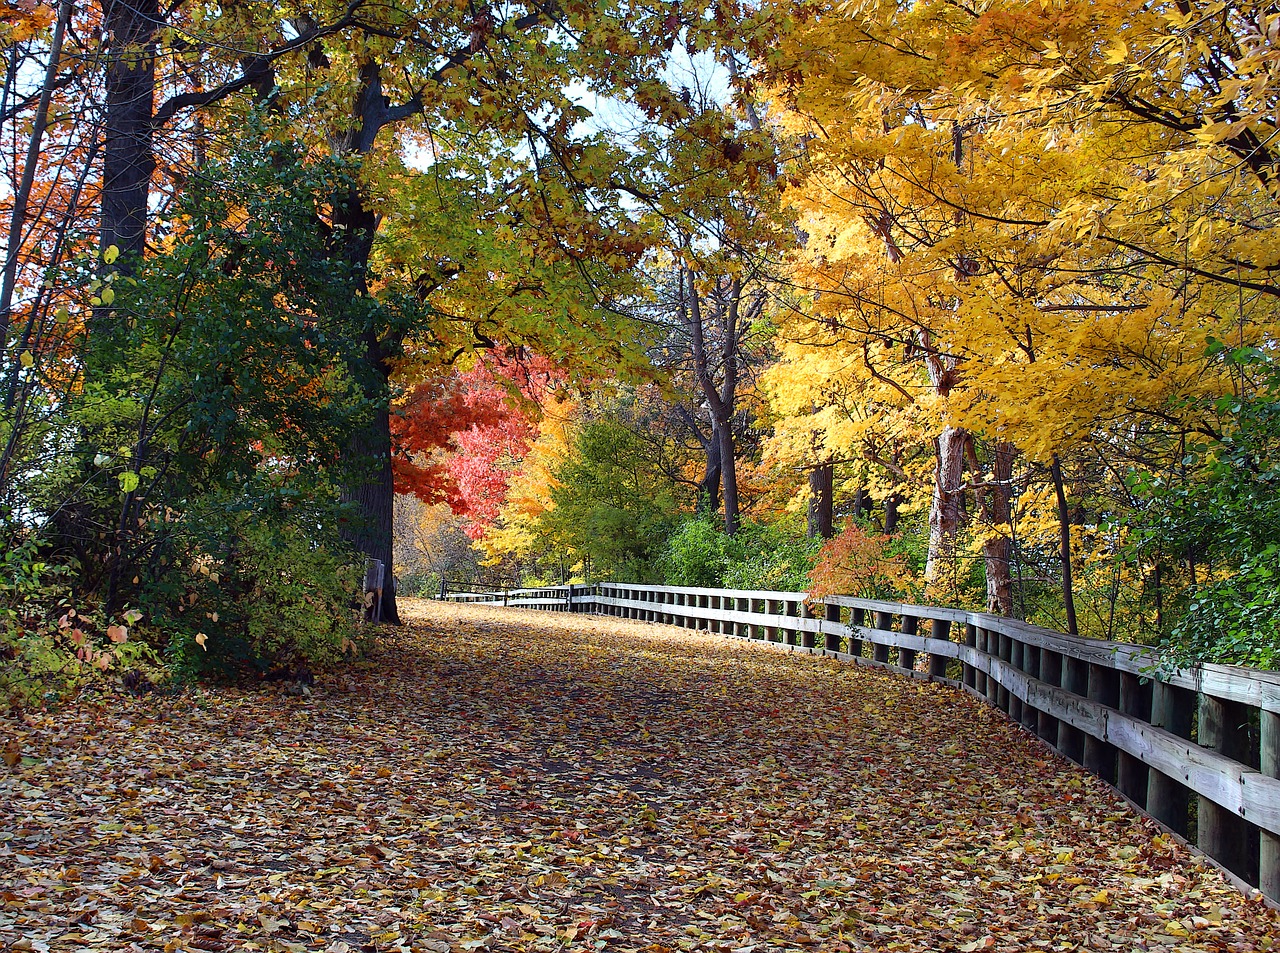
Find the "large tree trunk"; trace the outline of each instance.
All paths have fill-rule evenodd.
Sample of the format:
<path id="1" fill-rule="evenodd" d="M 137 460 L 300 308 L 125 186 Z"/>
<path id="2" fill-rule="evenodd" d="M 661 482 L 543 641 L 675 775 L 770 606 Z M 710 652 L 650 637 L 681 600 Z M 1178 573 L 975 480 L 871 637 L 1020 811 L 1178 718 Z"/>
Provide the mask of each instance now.
<path id="1" fill-rule="evenodd" d="M 810 538 L 830 539 L 834 534 L 833 520 L 834 516 L 834 464 L 826 463 L 813 468 L 809 474 L 810 497 L 808 510 L 807 533 Z"/>
<path id="2" fill-rule="evenodd" d="M 902 501 L 901 495 L 895 492 L 886 497 L 884 503 L 884 513 L 883 532 L 887 535 L 891 535 L 896 531 L 896 527 L 900 517 L 900 508 Z"/>
<path id="3" fill-rule="evenodd" d="M 384 584 L 381 608 L 381 621 L 399 625 L 393 562 L 395 492 L 391 453 L 389 381 L 392 369 L 387 355 L 395 352 L 398 341 L 381 328 L 364 327 L 358 337 L 362 351 L 354 361 L 357 380 L 361 381 L 373 412 L 365 424 L 351 437 L 343 467 L 342 501 L 355 504 L 360 516 L 344 527 L 343 538 L 366 557 L 380 560 L 384 567 Z M 344 260 L 351 276 L 353 298 L 369 295 L 367 277 L 378 220 L 358 188 L 352 187 L 345 196 L 334 197 L 334 222 L 341 239 L 332 252 Z"/>
<path id="4" fill-rule="evenodd" d="M 389 427 L 389 410 L 381 400 L 380 404 L 365 424 L 350 440 L 347 484 L 342 491 L 343 502 L 355 504 L 359 516 L 342 527 L 341 536 L 355 549 L 369 557 L 381 560 L 385 571 L 381 615 L 382 621 L 400 625 L 397 607 L 393 559 L 394 504 L 395 498 L 391 461 L 391 439 Z"/>
<path id="5" fill-rule="evenodd" d="M 963 489 L 966 451 L 969 435 L 966 430 L 947 425 L 936 441 L 935 478 L 929 517 L 929 530 L 926 572 L 926 584 L 931 587 L 937 585 L 948 570 L 954 571 L 954 562 L 956 538 L 963 521 Z"/>
<path id="6" fill-rule="evenodd" d="M 1012 539 L 1006 532 L 986 539 L 983 545 L 987 587 L 987 611 L 1009 617 L 1013 614 L 1013 591 L 1011 571 Z M 1007 526 L 1010 522 L 1010 504 L 1012 493 L 1012 472 L 1017 450 L 1011 443 L 1003 442 L 996 444 L 992 462 L 993 484 L 986 488 L 984 495 L 987 522 L 993 525 Z"/>
<path id="7" fill-rule="evenodd" d="M 114 244 L 122 255 L 118 267 L 129 273 L 145 251 L 151 177 L 154 170 L 153 135 L 155 80 L 155 34 L 161 23 L 157 0 L 102 0 L 103 18 L 109 45 L 106 85 L 106 106 L 100 236 L 103 251 Z"/>

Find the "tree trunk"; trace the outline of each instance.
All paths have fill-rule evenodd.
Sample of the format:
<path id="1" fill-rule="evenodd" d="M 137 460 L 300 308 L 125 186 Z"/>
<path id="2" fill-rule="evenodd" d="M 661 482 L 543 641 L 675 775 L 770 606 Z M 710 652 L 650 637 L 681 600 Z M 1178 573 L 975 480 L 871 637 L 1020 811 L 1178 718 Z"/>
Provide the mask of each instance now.
<path id="1" fill-rule="evenodd" d="M 1061 466 L 1058 454 L 1053 454 L 1051 470 L 1057 501 L 1059 519 L 1060 553 L 1062 564 L 1062 590 L 1067 621 L 1068 632 L 1073 635 L 1078 635 L 1078 626 L 1074 600 L 1071 557 L 1070 516 L 1066 498 Z"/>
<path id="2" fill-rule="evenodd" d="M 355 504 L 360 515 L 343 529 L 343 538 L 365 556 L 383 561 L 385 575 L 381 612 L 382 621 L 396 625 L 402 624 L 398 614 L 393 562 L 395 489 L 393 476 L 390 428 L 390 376 L 393 369 L 386 355 L 396 352 L 398 339 L 392 339 L 384 329 L 368 326 L 361 329 L 352 346 L 362 349 L 352 359 L 356 379 L 362 382 L 365 398 L 374 409 L 368 420 L 350 439 L 343 469 L 342 501 Z M 343 196 L 334 197 L 334 222 L 343 239 L 334 249 L 334 257 L 341 256 L 351 277 L 353 299 L 369 295 L 367 277 L 378 220 L 357 187 L 353 187 Z"/>
<path id="3" fill-rule="evenodd" d="M 155 34 L 161 23 L 157 0 L 102 0 L 103 16 L 109 46 L 106 82 L 106 116 L 100 232 L 101 249 L 115 245 L 122 256 L 117 268 L 129 274 L 145 251 L 151 175 L 154 171 L 153 130 L 155 82 Z"/>
<path id="4" fill-rule="evenodd" d="M 931 587 L 937 585 L 945 571 L 954 569 L 954 561 L 956 537 L 963 520 L 963 479 L 966 451 L 969 434 L 964 430 L 947 425 L 938 437 L 935 450 L 935 480 L 929 517 L 929 532 L 926 571 L 926 584 Z"/>
<path id="5" fill-rule="evenodd" d="M 342 490 L 343 502 L 354 504 L 358 512 L 357 518 L 341 526 L 341 534 L 343 539 L 364 555 L 383 561 L 385 575 L 382 606 L 382 621 L 399 625 L 393 561 L 394 487 L 391 463 L 391 439 L 389 427 L 389 410 L 384 401 L 379 401 L 379 405 L 362 428 L 352 435 L 349 445 L 347 485 Z"/>
<path id="6" fill-rule="evenodd" d="M 987 611 L 1005 616 L 1013 615 L 1013 591 L 1011 573 L 1012 540 L 1007 533 L 986 539 L 983 545 L 987 587 Z M 994 485 L 988 487 L 985 493 L 987 522 L 994 526 L 1008 526 L 1011 518 L 1010 503 L 1012 492 L 1012 472 L 1017 449 L 1010 443 L 1002 442 L 995 445 L 992 466 Z"/>
<path id="7" fill-rule="evenodd" d="M 699 438 L 705 454 L 705 468 L 704 475 L 698 485 L 697 513 L 702 514 L 717 514 L 720 507 L 720 494 L 722 475 L 720 437 L 713 424 L 713 431 L 710 439 L 704 439 L 699 432 Z"/>
<path id="8" fill-rule="evenodd" d="M 736 481 L 736 464 L 731 424 L 726 421 L 717 426 L 720 448 L 723 494 L 725 534 L 732 536 L 736 534 L 739 526 L 739 502 Z"/>
<path id="9" fill-rule="evenodd" d="M 896 492 L 888 495 L 884 502 L 884 515 L 883 532 L 887 535 L 892 535 L 896 530 L 896 526 L 899 520 L 900 512 L 901 496 Z"/>
<path id="10" fill-rule="evenodd" d="M 833 486 L 834 482 L 834 464 L 826 463 L 815 467 L 809 474 L 810 498 L 809 502 L 807 531 L 810 538 L 830 539 L 834 534 L 833 518 L 834 512 Z"/>

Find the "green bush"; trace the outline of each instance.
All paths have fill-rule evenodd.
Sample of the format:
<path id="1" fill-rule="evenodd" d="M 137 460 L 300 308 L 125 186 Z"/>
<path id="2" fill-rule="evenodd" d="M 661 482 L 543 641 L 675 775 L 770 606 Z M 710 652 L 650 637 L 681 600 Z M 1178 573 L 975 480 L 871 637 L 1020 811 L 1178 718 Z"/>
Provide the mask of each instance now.
<path id="1" fill-rule="evenodd" d="M 809 573 L 814 565 L 821 542 L 789 533 L 778 527 L 744 520 L 735 536 L 727 536 L 709 516 L 701 515 L 683 522 L 669 538 L 660 561 L 666 584 L 680 586 L 807 591 Z"/>
<path id="2" fill-rule="evenodd" d="M 148 589 L 149 630 L 163 643 L 173 668 L 181 676 L 246 677 L 301 665 L 324 666 L 357 649 L 360 634 L 362 559 L 338 542 L 329 527 L 338 518 L 333 488 L 297 473 L 287 480 L 266 476 L 250 482 L 236 497 L 207 499 L 193 514 L 184 534 L 184 559 Z"/>
<path id="3" fill-rule="evenodd" d="M 148 680 L 163 678 L 159 657 L 149 645 L 139 640 L 131 624 L 141 616 L 136 610 L 123 610 L 114 621 L 106 618 L 98 607 L 76 600 L 71 584 L 74 576 L 71 567 L 49 562 L 42 553 L 47 546 L 33 535 L 9 525 L 8 536 L 15 543 L 0 554 L 0 706 L 9 711 L 55 704 L 72 692 L 94 682 L 131 671 L 142 672 Z"/>
<path id="4" fill-rule="evenodd" d="M 1184 616 L 1174 627 L 1164 646 L 1166 666 L 1182 669 L 1201 660 L 1268 669 L 1280 669 L 1280 545 L 1272 544 L 1247 560 L 1229 577 L 1195 588 Z"/>
<path id="5" fill-rule="evenodd" d="M 1250 348 L 1228 349 L 1217 343 L 1208 352 L 1226 362 L 1247 386 L 1214 402 L 1203 402 L 1197 409 L 1214 424 L 1203 429 L 1218 436 L 1189 444 L 1181 466 L 1190 475 L 1178 481 L 1167 475 L 1136 474 L 1130 482 L 1136 496 L 1146 501 L 1133 533 L 1138 556 L 1149 563 L 1192 555 L 1201 575 L 1177 597 L 1185 609 L 1163 643 L 1167 664 L 1181 668 L 1198 661 L 1280 668 L 1280 367 L 1269 353 Z"/>

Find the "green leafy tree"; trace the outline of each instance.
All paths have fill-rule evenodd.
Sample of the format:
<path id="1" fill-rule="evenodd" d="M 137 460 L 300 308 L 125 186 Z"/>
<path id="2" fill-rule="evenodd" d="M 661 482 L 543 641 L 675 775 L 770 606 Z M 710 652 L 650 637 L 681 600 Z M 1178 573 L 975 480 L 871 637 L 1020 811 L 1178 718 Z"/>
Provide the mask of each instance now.
<path id="1" fill-rule="evenodd" d="M 1236 369 L 1241 391 L 1200 407 L 1205 419 L 1216 424 L 1202 429 L 1216 436 L 1189 445 L 1184 463 L 1192 477 L 1183 481 L 1143 473 L 1134 479 L 1134 490 L 1149 502 L 1138 523 L 1138 554 L 1158 564 L 1170 554 L 1184 558 L 1194 567 L 1191 583 L 1179 595 L 1186 609 L 1175 621 L 1164 644 L 1169 665 L 1181 666 L 1206 661 L 1280 669 L 1280 368 L 1271 354 L 1252 348 L 1228 349 L 1216 342 L 1210 353 Z"/>
<path id="2" fill-rule="evenodd" d="M 678 511 L 687 502 L 666 474 L 656 465 L 647 443 L 637 434 L 612 417 L 604 416 L 582 423 L 569 456 L 554 474 L 558 485 L 552 491 L 553 508 L 542 518 L 549 537 L 595 578 L 640 581 L 658 580 L 657 560 Z"/>
<path id="3" fill-rule="evenodd" d="M 59 562 L 78 568 L 78 589 L 99 604 L 107 620 L 138 611 L 157 646 L 175 650 L 191 668 L 270 666 L 285 658 L 330 658 L 352 639 L 349 604 L 358 589 L 352 554 L 339 538 L 346 513 L 340 500 L 347 436 L 371 412 L 346 346 L 352 309 L 379 310 L 387 321 L 402 320 L 398 302 L 350 301 L 350 279 L 328 259 L 317 224 L 328 212 L 316 198 L 342 194 L 354 171 L 348 162 L 308 160 L 292 147 L 265 139 L 224 162 L 210 164 L 191 185 L 168 224 L 169 253 L 144 260 L 133 274 L 93 278 L 85 308 L 113 310 L 87 341 L 89 361 L 98 370 L 65 406 L 65 423 L 54 436 L 63 449 L 56 466 L 28 476 L 26 505 Z"/>

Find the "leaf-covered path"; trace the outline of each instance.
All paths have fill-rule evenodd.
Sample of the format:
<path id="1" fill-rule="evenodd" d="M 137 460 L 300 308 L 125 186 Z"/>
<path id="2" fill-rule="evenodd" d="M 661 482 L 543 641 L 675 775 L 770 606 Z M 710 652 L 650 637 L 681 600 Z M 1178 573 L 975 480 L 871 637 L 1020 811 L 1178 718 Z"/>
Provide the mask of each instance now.
<path id="1" fill-rule="evenodd" d="M 279 690 L 198 692 L 174 698 L 106 699 L 28 726 L 17 738 L 24 760 L 0 771 L 0 938 L 16 949 L 535 950 L 1125 950 L 1250 950 L 1270 948 L 1278 935 L 1275 914 L 1241 896 L 1104 788 L 962 693 L 827 662 L 657 627 L 430 604 L 409 605 L 411 621 L 361 670 L 323 682 L 309 699 Z"/>

